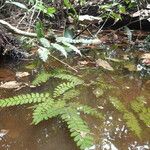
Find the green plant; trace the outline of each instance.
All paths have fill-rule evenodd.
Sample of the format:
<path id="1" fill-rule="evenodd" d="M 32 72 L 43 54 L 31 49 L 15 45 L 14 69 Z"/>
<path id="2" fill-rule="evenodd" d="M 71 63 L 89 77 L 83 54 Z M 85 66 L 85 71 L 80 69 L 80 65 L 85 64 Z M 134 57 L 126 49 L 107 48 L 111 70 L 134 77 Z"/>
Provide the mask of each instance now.
<path id="1" fill-rule="evenodd" d="M 116 22 L 122 19 L 122 14 L 126 14 L 128 13 L 127 9 L 129 9 L 133 8 L 137 5 L 136 2 L 137 1 L 127 0 L 121 1 L 117 0 L 113 0 L 113 1 L 108 2 L 100 6 L 100 10 L 104 11 L 104 14 L 101 16 L 104 18 L 110 18 L 110 17 L 114 19 Z"/>
<path id="2" fill-rule="evenodd" d="M 141 129 L 138 121 L 132 112 L 128 111 L 124 105 L 120 100 L 117 99 L 119 98 L 114 97 L 110 97 L 109 99 L 111 103 L 117 110 L 123 114 L 123 118 L 125 121 L 128 128 L 132 131 L 140 138 L 141 138 L 141 134 L 142 130 Z"/>
<path id="3" fill-rule="evenodd" d="M 144 97 L 139 97 L 137 98 L 133 101 L 131 101 L 130 105 L 131 103 L 131 108 L 137 113 L 141 121 L 142 120 L 145 124 L 146 126 L 150 127 L 150 108 L 149 107 L 147 108 L 145 107 L 146 101 Z"/>
<path id="4" fill-rule="evenodd" d="M 38 85 L 47 81 L 50 77 L 57 78 L 58 78 L 64 81 L 63 82 L 57 86 L 51 94 L 47 92 L 37 93 L 33 93 L 20 95 L 9 98 L 3 99 L 0 100 L 0 107 L 6 107 L 32 103 L 33 104 L 33 121 L 32 123 L 36 125 L 37 124 L 44 120 L 47 120 L 54 117 L 59 117 L 64 121 L 66 122 L 71 134 L 71 137 L 73 137 L 78 146 L 82 149 L 88 148 L 93 145 L 94 141 L 94 139 L 89 128 L 87 124 L 82 118 L 80 114 L 81 114 L 81 112 L 84 114 L 88 114 L 102 119 L 103 117 L 101 113 L 100 113 L 95 109 L 89 106 L 78 103 L 80 102 L 73 101 L 73 98 L 80 94 L 78 90 L 76 90 L 76 87 L 84 83 L 84 81 L 76 76 L 66 73 L 62 71 L 53 71 L 55 72 L 47 73 L 43 72 L 37 76 L 37 77 L 33 82 L 34 85 Z M 75 92 L 72 95 L 71 92 Z"/>

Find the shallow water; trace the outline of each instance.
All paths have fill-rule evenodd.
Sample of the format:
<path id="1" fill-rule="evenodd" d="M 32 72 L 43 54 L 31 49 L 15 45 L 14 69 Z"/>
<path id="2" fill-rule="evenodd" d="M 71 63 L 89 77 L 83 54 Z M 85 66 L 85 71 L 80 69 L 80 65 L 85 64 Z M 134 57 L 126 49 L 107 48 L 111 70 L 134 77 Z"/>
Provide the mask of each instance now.
<path id="1" fill-rule="evenodd" d="M 123 64 L 115 65 L 110 61 L 110 63 L 114 68 L 115 71 L 109 71 L 96 66 L 91 63 L 82 66 L 78 64 L 80 70 L 77 74 L 86 81 L 85 82 L 88 86 L 85 88 L 80 88 L 81 93 L 76 100 L 94 107 L 104 114 L 106 120 L 102 121 L 91 117 L 86 116 L 85 119 L 88 123 L 91 129 L 92 133 L 95 138 L 95 144 L 89 149 L 92 150 L 146 150 L 150 149 L 150 128 L 145 125 L 139 118 L 139 117 L 129 106 L 130 102 L 136 98 L 140 96 L 144 96 L 147 102 L 146 107 L 150 107 L 150 78 L 148 73 L 143 78 L 143 74 L 135 71 L 126 69 Z M 60 120 L 59 118 L 55 118 L 41 123 L 35 126 L 31 124 L 32 120 L 32 116 L 31 109 L 28 109 L 28 106 L 19 106 L 13 107 L 0 109 L 0 150 L 78 150 L 74 141 L 70 137 L 69 132 L 65 123 Z M 122 118 L 122 114 L 112 106 L 108 100 L 109 96 L 113 96 L 118 97 L 120 101 L 124 104 L 129 111 L 133 112 L 139 122 L 142 129 L 142 134 L 140 139 L 132 132 L 127 127 L 124 120 Z M 5 82 L 13 80 L 28 82 L 33 78 L 31 74 L 29 77 L 17 80 L 14 75 L 16 71 L 26 71 L 21 63 L 15 67 L 14 65 L 6 66 L 1 65 L 0 71 L 4 73 L 0 76 L 1 81 Z M 45 89 L 50 85 L 46 85 L 39 88 L 34 88 L 24 87 L 20 90 L 16 91 L 12 89 L 0 89 L 0 98 L 4 98 L 13 96 L 21 93 L 36 92 L 40 92 Z M 110 51 L 106 51 L 104 56 L 117 55 Z M 54 87 L 56 83 L 52 83 L 50 89 Z M 89 54 L 90 56 L 95 55 L 95 51 Z M 100 54 L 96 55 L 96 59 L 101 55 L 101 51 Z M 120 60 L 122 53 L 117 56 Z M 79 58 L 77 61 L 83 62 L 83 58 L 80 60 Z M 4 76 L 5 72 L 8 76 Z M 129 55 L 127 52 L 125 55 Z M 74 64 L 77 62 L 73 62 Z"/>

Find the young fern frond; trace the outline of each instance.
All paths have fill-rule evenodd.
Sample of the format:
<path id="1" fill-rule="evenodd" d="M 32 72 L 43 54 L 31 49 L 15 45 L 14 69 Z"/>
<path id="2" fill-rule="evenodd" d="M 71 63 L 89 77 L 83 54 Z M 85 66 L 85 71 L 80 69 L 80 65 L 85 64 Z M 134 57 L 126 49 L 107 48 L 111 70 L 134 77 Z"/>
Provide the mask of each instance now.
<path id="1" fill-rule="evenodd" d="M 69 82 L 65 83 L 62 83 L 56 87 L 53 93 L 53 97 L 55 98 L 62 95 L 63 94 L 67 91 L 71 89 L 76 87 L 78 85 L 82 83 L 80 82 Z"/>
<path id="2" fill-rule="evenodd" d="M 48 93 L 40 93 L 42 94 L 36 93 L 32 93 L 30 94 L 26 94 L 15 96 L 10 98 L 2 99 L 0 101 L 0 107 L 7 107 L 11 106 L 20 105 L 32 103 L 37 103 L 42 102 L 46 100 L 50 97 L 50 94 Z"/>
<path id="3" fill-rule="evenodd" d="M 71 137 L 74 137 L 74 141 L 78 144 L 76 145 L 79 146 L 81 150 L 83 150 L 92 146 L 94 142 L 94 140 L 90 133 L 90 130 L 88 126 L 85 122 L 77 112 L 75 109 L 67 108 L 66 108 L 61 116 L 62 119 L 67 123 L 68 127 L 69 128 L 71 133 Z"/>
<path id="4" fill-rule="evenodd" d="M 50 73 L 48 73 L 44 71 L 41 72 L 41 73 L 37 75 L 35 79 L 33 80 L 32 84 L 36 86 L 40 84 L 44 83 L 48 81 L 51 76 L 52 78 L 52 74 Z"/>
<path id="5" fill-rule="evenodd" d="M 121 101 L 120 101 L 115 97 L 110 97 L 109 101 L 110 99 L 110 101 L 113 105 L 119 112 L 123 113 L 123 118 L 125 121 L 128 128 L 132 131 L 140 138 L 142 136 L 140 136 L 142 131 L 139 124 L 138 120 L 136 118 L 133 113 L 129 112 Z"/>
<path id="6" fill-rule="evenodd" d="M 50 99 L 45 102 L 38 104 L 36 108 L 33 112 L 33 124 L 37 124 L 42 121 L 45 120 L 49 120 L 47 119 L 52 118 L 57 116 L 62 113 L 62 109 L 64 109 L 65 105 L 65 101 L 60 101 L 54 102 L 54 100 L 52 99 Z"/>

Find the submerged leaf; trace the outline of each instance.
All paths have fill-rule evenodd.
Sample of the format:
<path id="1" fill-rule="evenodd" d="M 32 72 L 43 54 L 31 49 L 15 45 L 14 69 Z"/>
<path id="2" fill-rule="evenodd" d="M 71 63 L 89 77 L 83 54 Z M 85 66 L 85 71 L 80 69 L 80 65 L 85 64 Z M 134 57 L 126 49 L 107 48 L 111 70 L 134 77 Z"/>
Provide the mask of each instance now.
<path id="1" fill-rule="evenodd" d="M 5 83 L 4 83 L 0 85 L 0 88 L 10 89 L 14 89 L 18 88 L 22 87 L 20 86 L 24 84 L 21 82 L 14 81 L 10 81 Z"/>
<path id="2" fill-rule="evenodd" d="M 114 70 L 108 62 L 99 58 L 100 59 L 96 60 L 96 65 L 104 68 L 105 69 L 112 71 Z"/>

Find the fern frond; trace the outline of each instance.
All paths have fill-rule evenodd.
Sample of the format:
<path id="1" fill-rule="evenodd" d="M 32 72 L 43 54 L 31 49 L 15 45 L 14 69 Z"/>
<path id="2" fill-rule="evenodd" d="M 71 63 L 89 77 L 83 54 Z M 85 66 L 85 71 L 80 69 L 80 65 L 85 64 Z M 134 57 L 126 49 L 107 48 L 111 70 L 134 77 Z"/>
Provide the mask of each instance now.
<path id="1" fill-rule="evenodd" d="M 33 124 L 37 124 L 42 121 L 45 120 L 49 120 L 47 119 L 55 117 L 57 116 L 61 114 L 62 114 L 62 112 L 65 106 L 65 101 L 62 101 L 60 100 L 56 102 L 55 103 L 53 99 L 48 99 L 47 101 L 42 103 L 38 104 L 36 108 L 33 112 Z"/>
<path id="2" fill-rule="evenodd" d="M 44 93 L 46 94 L 42 93 L 41 94 L 39 93 L 30 93 L 32 94 L 27 94 L 15 96 L 10 98 L 2 99 L 0 101 L 0 107 L 7 107 L 11 106 L 20 105 L 32 103 L 37 103 L 42 102 L 49 98 L 50 94 L 49 96 L 49 93 Z"/>
<path id="3" fill-rule="evenodd" d="M 150 108 L 143 108 L 142 112 L 139 113 L 139 117 L 141 121 L 142 120 L 145 124 L 146 126 L 150 127 Z"/>
<path id="4" fill-rule="evenodd" d="M 145 98 L 140 96 L 141 97 L 137 97 L 136 100 L 134 100 L 130 102 L 131 106 L 131 107 L 134 111 L 138 113 L 138 112 L 142 111 L 143 107 L 144 109 L 144 104 L 146 103 Z"/>
<path id="5" fill-rule="evenodd" d="M 70 100 L 78 96 L 80 93 L 78 90 L 73 89 L 71 90 L 70 90 L 64 93 L 62 99 L 65 100 Z"/>
<path id="6" fill-rule="evenodd" d="M 109 99 L 111 103 L 117 110 L 121 112 L 125 112 L 126 110 L 125 106 L 124 105 L 121 101 L 117 100 L 119 99 L 115 97 L 110 97 Z"/>
<path id="7" fill-rule="evenodd" d="M 133 113 L 130 112 L 125 108 L 124 104 L 115 97 L 110 97 L 110 101 L 113 105 L 119 112 L 123 113 L 123 118 L 125 121 L 128 128 L 132 131 L 140 138 L 141 132 L 142 131 L 138 122 L 136 118 Z"/>
<path id="8" fill-rule="evenodd" d="M 73 88 L 76 88 L 74 87 L 78 85 L 82 83 L 80 82 L 66 82 L 68 83 L 63 83 L 57 86 L 54 91 L 53 94 L 53 96 L 54 98 L 59 96 L 63 94 L 67 91 Z"/>
<path id="9" fill-rule="evenodd" d="M 43 83 L 47 82 L 52 75 L 51 73 L 48 73 L 44 71 L 39 74 L 37 76 L 33 81 L 32 84 L 35 85 L 35 86 L 40 84 Z"/>
<path id="10" fill-rule="evenodd" d="M 124 112 L 123 119 L 126 120 L 126 124 L 128 128 L 132 131 L 140 138 L 141 138 L 141 133 L 142 131 L 138 122 L 136 118 L 133 114 L 134 113 L 128 112 L 126 112 L 125 114 Z"/>
<path id="11" fill-rule="evenodd" d="M 82 84 L 84 81 L 81 79 L 80 79 L 76 76 L 68 74 L 63 73 L 57 74 L 56 74 L 52 77 L 57 78 L 64 80 L 66 80 L 72 82 L 76 82 Z"/>
<path id="12" fill-rule="evenodd" d="M 85 114 L 86 114 L 102 119 L 104 119 L 104 115 L 103 117 L 102 113 L 99 112 L 95 109 L 89 106 L 85 105 L 78 104 L 79 106 L 78 105 L 77 110 L 83 112 Z M 75 107 L 75 104 L 74 105 Z"/>
<path id="13" fill-rule="evenodd" d="M 131 108 L 137 113 L 141 121 L 142 120 L 145 124 L 146 126 L 150 127 L 150 108 L 146 108 L 144 105 L 145 101 L 142 97 L 140 97 L 130 103 L 131 104 Z"/>
<path id="14" fill-rule="evenodd" d="M 75 109 L 66 108 L 68 109 L 64 109 L 64 113 L 61 116 L 62 119 L 67 123 L 68 127 L 69 128 L 71 133 L 71 137 L 74 137 L 74 141 L 78 144 L 76 145 L 79 146 L 81 150 L 83 150 L 92 146 L 94 141 L 93 137 L 91 136 L 89 127 L 88 126 L 85 122 L 80 116 Z"/>

